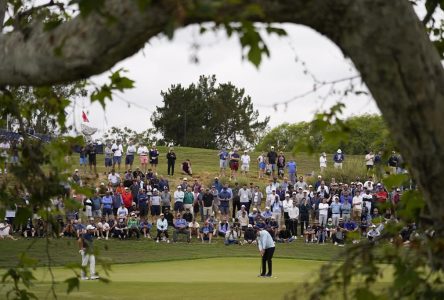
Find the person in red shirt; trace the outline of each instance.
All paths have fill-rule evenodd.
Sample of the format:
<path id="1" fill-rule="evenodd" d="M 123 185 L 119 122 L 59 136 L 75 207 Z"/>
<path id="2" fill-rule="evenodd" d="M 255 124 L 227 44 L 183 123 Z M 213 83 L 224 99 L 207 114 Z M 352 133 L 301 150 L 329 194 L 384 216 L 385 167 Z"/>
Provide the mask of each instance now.
<path id="1" fill-rule="evenodd" d="M 388 193 L 382 185 L 381 183 L 378 183 L 376 188 L 376 192 L 375 194 L 376 198 L 376 202 L 379 204 L 385 204 L 387 201 L 388 197 Z"/>
<path id="2" fill-rule="evenodd" d="M 129 188 L 125 188 L 122 194 L 122 199 L 125 206 L 128 210 L 132 205 L 133 201 L 133 198 L 131 192 L 130 193 Z"/>

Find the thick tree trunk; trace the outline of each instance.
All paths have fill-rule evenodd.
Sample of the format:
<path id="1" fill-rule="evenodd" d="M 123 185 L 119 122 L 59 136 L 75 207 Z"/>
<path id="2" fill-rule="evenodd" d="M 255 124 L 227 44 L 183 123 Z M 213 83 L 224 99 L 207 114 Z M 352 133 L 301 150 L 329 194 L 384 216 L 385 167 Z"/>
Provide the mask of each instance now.
<path id="1" fill-rule="evenodd" d="M 21 32 L 15 32 L 0 37 L 0 85 L 34 85 L 59 83 L 88 77 L 105 71 L 121 60 L 137 52 L 147 40 L 165 30 L 168 24 L 179 21 L 184 25 L 209 21 L 237 21 L 244 17 L 244 7 L 252 3 L 260 5 L 265 13 L 263 17 L 251 17 L 253 21 L 298 23 L 311 27 L 330 38 L 352 59 L 380 108 L 405 160 L 409 162 L 414 176 L 424 193 L 433 223 L 437 233 L 444 234 L 444 201 L 441 197 L 441 187 L 444 176 L 444 132 L 441 127 L 444 116 L 444 71 L 439 57 L 408 0 L 252 0 L 237 4 L 233 1 L 211 10 L 200 10 L 202 3 L 210 7 L 217 1 L 195 0 L 193 8 L 180 6 L 192 3 L 188 1 L 153 1 L 149 9 L 141 11 L 137 5 L 138 1 L 106 0 L 106 11 L 118 20 L 110 23 L 108 19 L 93 13 L 87 18 L 78 17 L 49 32 L 44 32 L 41 26 L 35 25 L 26 36 Z"/>

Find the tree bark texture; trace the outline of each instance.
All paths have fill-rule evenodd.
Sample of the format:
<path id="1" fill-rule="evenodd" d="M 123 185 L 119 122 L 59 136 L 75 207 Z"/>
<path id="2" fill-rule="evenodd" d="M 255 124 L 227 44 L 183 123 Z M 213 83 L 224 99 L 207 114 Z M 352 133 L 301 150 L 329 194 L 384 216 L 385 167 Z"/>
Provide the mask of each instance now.
<path id="1" fill-rule="evenodd" d="M 0 85 L 36 85 L 60 83 L 88 77 L 105 71 L 121 60 L 137 52 L 150 38 L 159 34 L 174 20 L 176 27 L 209 21 L 241 21 L 244 6 L 252 3 L 260 5 L 265 13 L 262 17 L 249 17 L 252 21 L 281 23 L 286 22 L 301 24 L 311 27 L 332 40 L 340 47 L 344 54 L 352 59 L 376 101 L 405 159 L 409 162 L 414 176 L 424 193 L 431 218 L 437 233 L 444 234 L 444 201 L 441 197 L 444 174 L 444 133 L 442 129 L 444 117 L 444 74 L 439 55 L 430 41 L 410 2 L 406 0 L 255 0 L 245 1 L 241 4 L 223 4 L 217 8 L 216 13 L 203 13 L 199 10 L 190 9 L 190 3 L 196 7 L 216 2 L 207 0 L 183 1 L 154 1 L 145 11 L 138 8 L 137 1 L 121 0 L 107 0 L 106 12 L 115 18 L 111 20 L 95 13 L 85 18 L 77 17 L 53 30 L 46 33 L 41 25 L 35 24 L 29 33 L 15 32 L 0 36 Z M 184 10 L 178 3 L 187 3 Z"/>

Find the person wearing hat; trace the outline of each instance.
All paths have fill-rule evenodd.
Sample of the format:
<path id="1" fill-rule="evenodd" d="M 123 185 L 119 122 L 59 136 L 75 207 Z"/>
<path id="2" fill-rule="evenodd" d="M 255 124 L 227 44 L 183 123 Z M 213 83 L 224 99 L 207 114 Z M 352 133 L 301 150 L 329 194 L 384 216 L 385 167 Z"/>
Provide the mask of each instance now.
<path id="1" fill-rule="evenodd" d="M 165 218 L 163 213 L 161 213 L 160 216 L 161 217 L 157 219 L 156 226 L 157 230 L 156 243 L 160 243 L 159 242 L 162 236 L 163 235 L 167 242 L 168 243 L 169 243 L 168 228 L 168 222 Z"/>
<path id="2" fill-rule="evenodd" d="M 333 198 L 334 200 L 330 205 L 330 207 L 332 215 L 332 221 L 334 226 L 338 226 L 339 222 L 339 219 L 341 215 L 341 205 L 339 202 L 339 197 L 335 195 Z M 323 223 L 324 219 L 321 215 L 319 220 L 320 222 L 322 224 L 320 225 L 325 227 L 326 223 L 327 222 Z M 322 212 L 323 214 L 323 212 L 321 209 L 321 203 L 320 205 L 320 216 Z M 324 207 L 322 203 L 322 210 L 323 208 Z"/>
<path id="3" fill-rule="evenodd" d="M 204 220 L 208 219 L 210 215 L 211 215 L 213 211 L 213 207 L 214 195 L 211 193 L 209 188 L 206 188 L 204 193 L 202 197 L 203 207 L 203 213 L 202 218 L 203 216 Z"/>
<path id="4" fill-rule="evenodd" d="M 219 152 L 218 154 L 219 160 L 220 176 L 222 177 L 226 175 L 225 173 L 226 167 L 227 169 L 228 163 L 229 153 L 227 152 L 225 147 L 223 147 Z"/>
<path id="5" fill-rule="evenodd" d="M 257 159 L 258 165 L 258 177 L 259 179 L 264 178 L 265 171 L 266 167 L 266 157 L 265 153 L 260 153 L 260 154 Z"/>
<path id="6" fill-rule="evenodd" d="M 109 175 L 108 173 L 108 182 L 112 184 L 113 187 L 116 187 L 120 184 L 121 180 L 120 175 L 116 173 L 114 167 Z"/>
<path id="7" fill-rule="evenodd" d="M 257 244 L 257 236 L 252 224 L 248 224 L 248 225 L 244 232 L 244 238 L 242 242 L 241 240 L 241 245 L 248 244 Z"/>
<path id="8" fill-rule="evenodd" d="M 145 173 L 147 172 L 148 160 L 148 155 L 149 151 L 146 145 L 139 145 L 138 149 L 137 150 L 137 154 L 139 155 L 140 167 L 143 173 Z"/>
<path id="9" fill-rule="evenodd" d="M 241 175 L 243 172 L 244 176 L 247 176 L 247 174 L 249 171 L 249 165 L 251 160 L 250 155 L 249 155 L 247 150 L 244 150 L 244 152 L 242 156 L 241 157 Z"/>
<path id="10" fill-rule="evenodd" d="M 275 173 L 277 166 L 276 166 L 278 154 L 275 151 L 275 149 L 273 145 L 272 147 L 271 145 L 270 150 L 267 154 L 267 162 L 271 169 L 270 179 L 275 177 Z"/>
<path id="11" fill-rule="evenodd" d="M 120 173 L 121 165 L 121 160 L 123 152 L 123 147 L 120 139 L 117 139 L 115 143 L 112 145 L 111 149 L 113 152 L 113 169 L 115 169 L 116 163 L 118 166 L 118 170 Z"/>
<path id="12" fill-rule="evenodd" d="M 369 241 L 374 241 L 380 236 L 380 232 L 377 229 L 375 224 L 373 224 L 370 226 L 371 228 L 367 233 L 367 237 Z"/>
<path id="13" fill-rule="evenodd" d="M 81 178 L 79 172 L 79 170 L 77 169 L 75 169 L 73 174 L 71 178 L 72 178 L 72 181 L 76 184 L 80 186 L 82 186 L 82 183 Z"/>
<path id="14" fill-rule="evenodd" d="M 231 171 L 230 180 L 234 179 L 235 181 L 237 178 L 237 173 L 239 168 L 240 156 L 238 152 L 237 148 L 234 148 L 233 153 L 231 153 L 229 163 Z"/>
<path id="15" fill-rule="evenodd" d="M 319 159 L 320 171 L 322 173 L 324 173 L 327 167 L 327 157 L 325 152 L 323 152 L 320 157 Z"/>
<path id="16" fill-rule="evenodd" d="M 82 267 L 81 274 L 81 279 L 86 280 L 90 279 L 92 280 L 100 278 L 95 274 L 95 260 L 93 243 L 95 227 L 92 225 L 88 225 L 86 228 L 86 233 L 82 234 L 78 239 L 79 251 L 82 259 L 81 263 Z M 90 269 L 90 277 L 88 278 L 84 270 L 89 263 Z"/>
<path id="17" fill-rule="evenodd" d="M 136 215 L 136 213 L 132 212 L 129 219 L 127 223 L 128 231 L 129 238 L 131 238 L 133 234 L 135 234 L 138 240 L 140 238 L 140 234 L 139 230 L 140 224 L 139 220 Z"/>
<path id="18" fill-rule="evenodd" d="M 178 235 L 181 234 L 185 235 L 188 243 L 190 242 L 190 233 L 188 229 L 188 222 L 182 217 L 180 213 L 177 213 L 174 222 L 173 242 L 175 242 L 176 243 L 178 239 Z"/>
<path id="19" fill-rule="evenodd" d="M 174 211 L 177 212 L 181 212 L 184 210 L 184 206 L 183 202 L 184 198 L 184 193 L 180 184 L 178 187 L 177 185 L 177 189 L 174 193 Z"/>
<path id="20" fill-rule="evenodd" d="M 294 159 L 292 158 L 286 165 L 289 179 L 292 185 L 294 185 L 296 181 L 297 171 L 297 165 Z"/>
<path id="21" fill-rule="evenodd" d="M 344 154 L 343 154 L 341 149 L 338 149 L 333 158 L 334 163 L 334 167 L 337 169 L 342 169 L 343 165 L 343 162 L 345 158 Z"/>
<path id="22" fill-rule="evenodd" d="M 164 213 L 167 208 L 170 209 L 171 207 L 171 194 L 168 187 L 166 186 L 165 186 L 163 191 L 161 191 L 161 212 Z"/>
<path id="23" fill-rule="evenodd" d="M 261 257 L 262 262 L 261 267 L 261 271 L 258 277 L 272 277 L 272 260 L 275 249 L 275 243 L 272 237 L 268 231 L 263 229 L 259 227 L 256 227 L 258 238 L 258 246 Z M 268 273 L 267 270 L 267 265 L 268 267 Z"/>
<path id="24" fill-rule="evenodd" d="M 149 158 L 150 166 L 153 171 L 153 173 L 157 174 L 157 172 L 158 158 L 160 154 L 155 144 L 154 143 L 152 147 L 149 151 L 149 154 L 148 152 Z"/>
<path id="25" fill-rule="evenodd" d="M 153 193 L 149 201 L 150 208 L 152 219 L 153 217 L 153 222 L 157 222 L 156 221 L 161 212 L 161 198 L 157 189 L 155 188 L 154 188 L 152 193 Z"/>

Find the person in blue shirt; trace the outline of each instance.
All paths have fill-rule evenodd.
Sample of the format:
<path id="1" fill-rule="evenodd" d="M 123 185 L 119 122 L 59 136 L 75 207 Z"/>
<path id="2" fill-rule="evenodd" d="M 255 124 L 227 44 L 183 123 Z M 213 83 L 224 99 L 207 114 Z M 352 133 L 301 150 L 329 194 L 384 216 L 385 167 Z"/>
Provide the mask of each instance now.
<path id="1" fill-rule="evenodd" d="M 190 240 L 190 233 L 188 229 L 188 222 L 182 217 L 180 213 L 177 213 L 176 218 L 174 221 L 174 227 L 175 229 L 173 233 L 173 241 L 176 243 L 178 239 L 178 235 L 181 234 L 185 235 L 189 244 Z"/>
<path id="2" fill-rule="evenodd" d="M 334 201 L 335 202 L 331 203 L 330 208 L 331 209 L 333 225 L 336 226 L 338 226 L 341 212 L 341 205 L 339 202 L 339 198 L 336 196 L 334 196 Z"/>
<path id="3" fill-rule="evenodd" d="M 218 176 L 217 178 L 216 176 L 214 179 L 214 183 L 213 181 L 212 186 L 214 186 L 218 193 L 222 190 L 223 186 L 219 180 Z"/>
<path id="4" fill-rule="evenodd" d="M 296 181 L 297 173 L 297 165 L 293 158 L 287 164 L 288 175 L 290 182 L 294 185 Z"/>
<path id="5" fill-rule="evenodd" d="M 345 158 L 343 153 L 341 149 L 338 149 L 333 158 L 334 163 L 334 167 L 337 169 L 342 169 L 343 162 Z"/>
<path id="6" fill-rule="evenodd" d="M 219 209 L 223 217 L 227 217 L 229 214 L 229 202 L 231 198 L 232 194 L 228 191 L 228 188 L 226 184 L 221 191 L 218 195 L 218 196 L 220 200 L 220 204 Z"/>
<path id="7" fill-rule="evenodd" d="M 146 192 L 146 191 L 141 188 L 138 193 L 137 196 L 137 203 L 140 217 L 144 218 L 145 217 L 148 215 L 148 196 Z"/>
<path id="8" fill-rule="evenodd" d="M 263 229 L 259 227 L 255 227 L 258 233 L 258 246 L 262 259 L 262 265 L 261 272 L 258 277 L 272 277 L 272 259 L 274 254 L 275 248 L 275 243 L 272 238 L 268 231 Z M 268 265 L 268 272 L 266 272 L 266 265 Z"/>
<path id="9" fill-rule="evenodd" d="M 218 155 L 219 157 L 220 177 L 225 176 L 225 171 L 228 165 L 228 163 L 229 153 L 227 152 L 225 147 L 223 148 L 222 148 Z M 218 191 L 220 191 L 219 189 Z"/>
<path id="10" fill-rule="evenodd" d="M 140 230 L 143 234 L 145 238 L 147 238 L 151 239 L 150 230 L 152 228 L 152 224 L 146 218 L 142 218 L 139 225 L 140 229 Z"/>
<path id="11" fill-rule="evenodd" d="M 230 226 L 228 222 L 226 217 L 224 217 L 222 221 L 219 224 L 218 231 L 218 235 L 222 237 L 226 237 L 225 236 L 228 231 L 230 231 Z"/>
<path id="12" fill-rule="evenodd" d="M 211 242 L 213 235 L 213 230 L 214 230 L 212 225 L 207 221 L 206 221 L 202 227 L 200 231 L 201 231 L 201 236 L 202 242 L 203 244 L 205 240 L 208 240 L 209 244 L 211 244 Z"/>
<path id="13" fill-rule="evenodd" d="M 108 218 L 109 218 L 110 215 L 113 215 L 113 199 L 109 192 L 108 191 L 104 197 L 103 197 L 101 202 L 102 206 L 102 215 Z"/>

